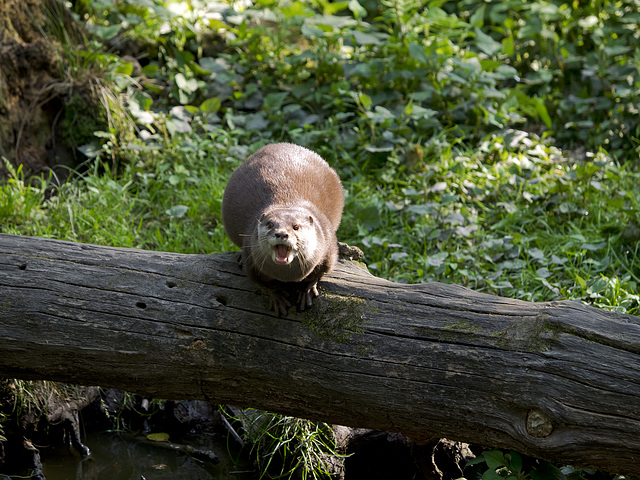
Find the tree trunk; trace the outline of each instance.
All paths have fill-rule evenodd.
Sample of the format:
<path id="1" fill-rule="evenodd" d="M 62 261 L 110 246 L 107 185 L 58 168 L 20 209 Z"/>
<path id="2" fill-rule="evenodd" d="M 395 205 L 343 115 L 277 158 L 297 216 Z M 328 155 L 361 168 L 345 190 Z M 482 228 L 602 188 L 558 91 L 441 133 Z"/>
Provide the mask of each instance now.
<path id="1" fill-rule="evenodd" d="M 541 458 L 619 473 L 640 475 L 640 318 L 613 313 L 570 302 L 531 303 L 482 294 L 458 286 L 435 283 L 403 285 L 376 278 L 354 264 L 343 263 L 321 283 L 321 296 L 310 310 L 278 319 L 268 312 L 268 298 L 242 274 L 235 252 L 217 255 L 186 255 L 113 248 L 0 234 L 0 375 L 115 387 L 159 398 L 198 399 L 258 408 L 338 424 L 399 432 L 421 441 L 439 437 L 510 449 Z"/>

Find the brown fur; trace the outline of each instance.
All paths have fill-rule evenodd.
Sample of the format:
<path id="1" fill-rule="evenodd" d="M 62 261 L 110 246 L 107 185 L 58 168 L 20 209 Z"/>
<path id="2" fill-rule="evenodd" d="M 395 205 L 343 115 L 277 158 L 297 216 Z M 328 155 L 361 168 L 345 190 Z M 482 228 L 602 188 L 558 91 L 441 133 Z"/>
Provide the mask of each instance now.
<path id="1" fill-rule="evenodd" d="M 287 315 L 288 291 L 294 283 L 299 295 L 298 304 L 301 310 L 311 306 L 313 297 L 318 297 L 316 285 L 323 274 L 329 272 L 337 261 L 338 249 L 335 233 L 340 223 L 344 200 L 341 182 L 335 171 L 317 154 L 305 148 L 292 144 L 280 143 L 265 146 L 248 158 L 232 175 L 225 190 L 222 206 L 223 224 L 231 240 L 243 249 L 243 260 L 249 278 L 269 289 L 271 296 L 271 307 L 279 315 Z"/>

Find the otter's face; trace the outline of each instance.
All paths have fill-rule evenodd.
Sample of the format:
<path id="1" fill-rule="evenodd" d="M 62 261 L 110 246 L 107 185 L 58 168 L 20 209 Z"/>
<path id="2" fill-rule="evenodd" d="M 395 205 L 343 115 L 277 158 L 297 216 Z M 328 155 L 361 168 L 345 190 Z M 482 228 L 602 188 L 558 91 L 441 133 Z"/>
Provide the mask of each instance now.
<path id="1" fill-rule="evenodd" d="M 273 211 L 262 215 L 259 221 L 258 232 L 258 238 L 262 248 L 269 247 L 271 260 L 278 265 L 290 265 L 301 253 L 304 260 L 304 251 L 314 251 L 317 241 L 313 217 L 307 214 L 301 214 L 293 210 L 286 209 Z"/>

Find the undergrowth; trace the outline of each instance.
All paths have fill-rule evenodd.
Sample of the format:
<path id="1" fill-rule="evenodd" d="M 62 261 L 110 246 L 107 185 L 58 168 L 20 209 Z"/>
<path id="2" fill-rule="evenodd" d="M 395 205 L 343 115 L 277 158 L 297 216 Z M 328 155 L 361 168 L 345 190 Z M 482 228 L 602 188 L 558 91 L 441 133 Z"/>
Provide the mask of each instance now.
<path id="1" fill-rule="evenodd" d="M 337 473 L 335 459 L 345 457 L 336 447 L 335 433 L 329 425 L 262 411 L 247 409 L 242 411 L 238 417 L 228 417 L 242 425 L 243 441 L 250 445 L 250 455 L 259 473 L 259 478 L 290 478 L 315 479 L 332 478 L 331 475 Z"/>

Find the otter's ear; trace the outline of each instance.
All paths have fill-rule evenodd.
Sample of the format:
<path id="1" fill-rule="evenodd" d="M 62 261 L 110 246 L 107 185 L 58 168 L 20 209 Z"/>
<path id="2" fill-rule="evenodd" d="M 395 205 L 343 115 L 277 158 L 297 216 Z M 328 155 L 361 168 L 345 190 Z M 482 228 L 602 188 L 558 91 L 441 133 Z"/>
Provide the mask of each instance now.
<path id="1" fill-rule="evenodd" d="M 311 216 L 308 217 L 309 223 L 311 225 L 315 224 L 314 223 L 313 217 Z"/>

